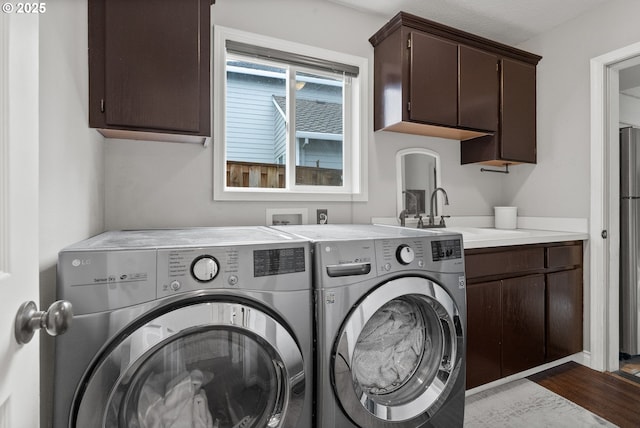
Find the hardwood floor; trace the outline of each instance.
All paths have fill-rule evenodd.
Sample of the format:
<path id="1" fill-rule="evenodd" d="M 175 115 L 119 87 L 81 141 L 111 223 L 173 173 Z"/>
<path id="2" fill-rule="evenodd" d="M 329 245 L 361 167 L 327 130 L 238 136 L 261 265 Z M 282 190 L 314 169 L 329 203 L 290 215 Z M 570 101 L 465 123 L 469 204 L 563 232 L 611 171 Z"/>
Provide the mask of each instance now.
<path id="1" fill-rule="evenodd" d="M 640 426 L 640 385 L 608 373 L 602 373 L 573 362 L 570 362 L 528 377 L 528 379 L 535 382 L 592 412 L 623 428 Z"/>

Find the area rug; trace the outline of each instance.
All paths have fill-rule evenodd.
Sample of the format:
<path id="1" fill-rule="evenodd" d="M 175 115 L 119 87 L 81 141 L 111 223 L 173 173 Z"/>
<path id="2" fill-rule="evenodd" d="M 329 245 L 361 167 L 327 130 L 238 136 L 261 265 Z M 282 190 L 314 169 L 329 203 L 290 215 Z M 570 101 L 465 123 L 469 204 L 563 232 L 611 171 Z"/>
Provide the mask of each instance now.
<path id="1" fill-rule="evenodd" d="M 517 427 L 537 428 L 548 427 L 568 428 L 585 427 L 615 427 L 617 426 L 570 401 L 539 385 L 526 379 L 521 379 L 474 394 L 466 398 L 464 427 L 476 428 Z"/>

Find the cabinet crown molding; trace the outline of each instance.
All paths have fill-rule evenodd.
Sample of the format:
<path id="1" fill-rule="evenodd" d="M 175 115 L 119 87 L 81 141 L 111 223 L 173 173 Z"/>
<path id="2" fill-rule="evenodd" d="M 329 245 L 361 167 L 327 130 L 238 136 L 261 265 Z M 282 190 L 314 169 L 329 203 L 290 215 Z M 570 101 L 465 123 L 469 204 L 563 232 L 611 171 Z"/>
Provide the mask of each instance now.
<path id="1" fill-rule="evenodd" d="M 412 29 L 421 31 L 493 53 L 497 55 L 511 58 L 535 65 L 541 60 L 541 56 L 473 34 L 430 20 L 402 11 L 397 14 L 368 40 L 375 47 L 383 40 L 399 28 L 403 26 Z"/>

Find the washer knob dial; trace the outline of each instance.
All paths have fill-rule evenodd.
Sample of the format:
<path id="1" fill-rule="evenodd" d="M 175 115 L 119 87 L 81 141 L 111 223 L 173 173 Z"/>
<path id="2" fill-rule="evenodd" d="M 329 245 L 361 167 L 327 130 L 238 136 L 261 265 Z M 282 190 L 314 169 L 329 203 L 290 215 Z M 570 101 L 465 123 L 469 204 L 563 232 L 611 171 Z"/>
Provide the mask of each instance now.
<path id="1" fill-rule="evenodd" d="M 409 245 L 403 244 L 397 248 L 396 253 L 396 257 L 399 263 L 406 265 L 410 264 L 415 258 L 415 252 Z"/>
<path id="2" fill-rule="evenodd" d="M 194 260 L 191 267 L 191 273 L 195 279 L 201 282 L 208 282 L 214 279 L 218 273 L 219 265 L 216 259 L 212 256 L 204 255 Z"/>

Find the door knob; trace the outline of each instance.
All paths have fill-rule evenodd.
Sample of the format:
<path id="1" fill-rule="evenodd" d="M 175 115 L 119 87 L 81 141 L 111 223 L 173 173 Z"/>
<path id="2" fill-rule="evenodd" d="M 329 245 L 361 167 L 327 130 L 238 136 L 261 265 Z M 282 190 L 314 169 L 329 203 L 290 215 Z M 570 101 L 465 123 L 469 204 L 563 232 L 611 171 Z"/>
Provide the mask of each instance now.
<path id="1" fill-rule="evenodd" d="M 35 330 L 42 328 L 51 336 L 56 336 L 65 333 L 70 325 L 73 317 L 72 306 L 70 302 L 64 300 L 60 300 L 51 304 L 47 311 L 38 311 L 36 304 L 32 301 L 26 302 L 21 305 L 15 317 L 15 338 L 19 344 L 26 344 L 31 340 L 34 334 Z"/>

